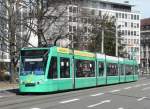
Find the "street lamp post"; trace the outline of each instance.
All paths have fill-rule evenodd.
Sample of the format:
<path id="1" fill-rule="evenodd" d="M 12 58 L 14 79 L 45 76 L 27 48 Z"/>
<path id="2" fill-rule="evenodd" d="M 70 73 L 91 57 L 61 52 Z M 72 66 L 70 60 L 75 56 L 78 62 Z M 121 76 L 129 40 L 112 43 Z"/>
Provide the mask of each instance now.
<path id="1" fill-rule="evenodd" d="M 115 53 L 118 58 L 118 29 L 117 25 L 118 27 L 117 22 L 116 20 L 116 30 L 115 34 L 116 38 L 116 53 Z"/>
<path id="2" fill-rule="evenodd" d="M 104 29 L 102 29 L 102 37 L 101 48 L 101 52 L 103 55 L 104 51 Z"/>

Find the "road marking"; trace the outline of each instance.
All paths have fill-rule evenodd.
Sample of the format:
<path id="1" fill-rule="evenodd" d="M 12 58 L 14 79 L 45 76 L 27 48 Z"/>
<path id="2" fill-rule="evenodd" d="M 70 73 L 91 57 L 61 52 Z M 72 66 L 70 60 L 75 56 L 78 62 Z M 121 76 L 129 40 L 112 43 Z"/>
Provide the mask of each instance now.
<path id="1" fill-rule="evenodd" d="M 87 108 L 91 108 L 102 104 L 111 102 L 111 100 L 106 100 L 102 101 L 99 103 L 87 106 L 89 107 Z"/>
<path id="2" fill-rule="evenodd" d="M 133 87 L 137 88 L 142 86 L 140 85 L 136 85 L 134 86 Z"/>
<path id="3" fill-rule="evenodd" d="M 145 87 L 147 88 L 143 88 L 142 91 L 149 90 L 150 88 L 150 87 Z"/>
<path id="4" fill-rule="evenodd" d="M 148 97 L 143 97 L 138 99 L 137 100 L 137 101 L 141 101 L 146 98 Z"/>
<path id="5" fill-rule="evenodd" d="M 41 109 L 39 108 L 30 108 L 33 109 Z"/>
<path id="6" fill-rule="evenodd" d="M 148 84 L 142 84 L 142 86 L 146 86 Z"/>
<path id="7" fill-rule="evenodd" d="M 0 98 L 3 98 L 3 96 L 0 96 Z"/>
<path id="8" fill-rule="evenodd" d="M 94 96 L 92 97 L 103 95 L 105 93 L 98 93 L 96 94 L 91 95 L 89 96 Z"/>
<path id="9" fill-rule="evenodd" d="M 123 107 L 119 107 L 118 109 L 125 109 Z"/>
<path id="10" fill-rule="evenodd" d="M 112 93 L 121 91 L 119 90 L 113 90 L 109 92 L 111 92 Z"/>
<path id="11" fill-rule="evenodd" d="M 60 103 L 62 104 L 72 102 L 80 100 L 78 99 L 70 99 L 72 100 L 61 101 Z"/>
<path id="12" fill-rule="evenodd" d="M 123 89 L 125 89 L 125 90 L 133 88 L 131 87 L 127 87 Z"/>

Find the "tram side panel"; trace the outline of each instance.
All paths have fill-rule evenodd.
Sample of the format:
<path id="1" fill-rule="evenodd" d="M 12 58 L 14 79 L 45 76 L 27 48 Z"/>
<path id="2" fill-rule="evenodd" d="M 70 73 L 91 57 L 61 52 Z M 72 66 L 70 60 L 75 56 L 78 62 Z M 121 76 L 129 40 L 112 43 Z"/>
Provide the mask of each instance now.
<path id="1" fill-rule="evenodd" d="M 133 61 L 125 59 L 124 61 L 125 65 L 125 75 L 126 77 L 125 78 L 126 82 L 134 81 L 134 66 Z"/>
<path id="2" fill-rule="evenodd" d="M 98 60 L 97 63 L 97 85 L 106 85 L 106 64 L 104 60 Z"/>
<path id="3" fill-rule="evenodd" d="M 58 74 L 59 72 L 59 79 L 58 82 L 59 80 L 58 85 L 58 90 L 60 90 L 73 89 L 73 85 L 72 70 L 72 56 L 70 55 L 61 54 L 58 56 L 59 60 L 58 64 L 60 64 L 58 66 L 59 70 Z"/>
<path id="4" fill-rule="evenodd" d="M 119 78 L 118 65 L 118 58 L 116 57 L 106 56 L 106 65 L 107 79 L 107 84 L 114 84 L 119 83 Z"/>
<path id="5" fill-rule="evenodd" d="M 119 82 L 121 83 L 125 82 L 125 73 L 124 60 L 123 58 L 119 58 L 118 62 L 119 60 L 118 64 L 119 70 L 118 68 L 119 72 Z"/>
<path id="6" fill-rule="evenodd" d="M 75 88 L 82 88 L 96 86 L 96 76 L 95 65 L 96 65 L 94 60 L 86 60 L 79 58 L 76 57 L 75 61 L 74 65 L 75 63 Z"/>

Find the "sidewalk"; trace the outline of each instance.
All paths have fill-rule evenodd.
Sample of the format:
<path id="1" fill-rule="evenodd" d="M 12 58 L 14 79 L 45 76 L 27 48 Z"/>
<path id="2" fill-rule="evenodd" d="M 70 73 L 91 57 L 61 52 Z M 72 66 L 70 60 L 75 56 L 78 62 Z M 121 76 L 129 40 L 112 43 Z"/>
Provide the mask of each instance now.
<path id="1" fill-rule="evenodd" d="M 18 84 L 11 84 L 8 82 L 1 82 L 0 80 L 0 91 L 9 90 L 14 89 L 18 89 Z"/>

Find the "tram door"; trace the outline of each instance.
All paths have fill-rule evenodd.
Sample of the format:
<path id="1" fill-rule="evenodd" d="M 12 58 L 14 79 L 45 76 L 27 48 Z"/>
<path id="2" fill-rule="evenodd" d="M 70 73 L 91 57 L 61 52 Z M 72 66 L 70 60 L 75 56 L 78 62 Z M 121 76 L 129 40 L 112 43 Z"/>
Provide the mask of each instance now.
<path id="1" fill-rule="evenodd" d="M 72 89 L 72 81 L 73 83 L 72 78 L 72 71 L 71 73 L 72 70 L 71 64 L 72 65 L 71 59 L 73 58 L 67 57 L 59 57 L 59 75 L 60 77 L 58 86 L 59 88 L 59 90 L 70 89 Z"/>

